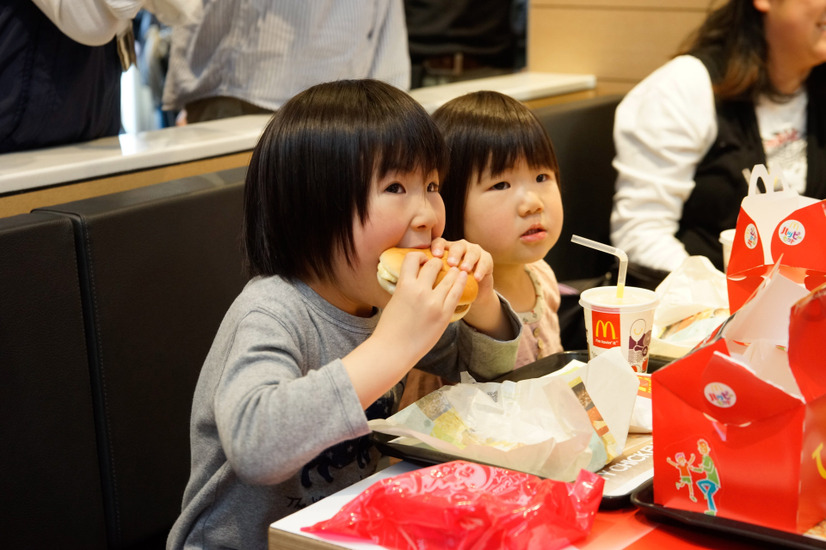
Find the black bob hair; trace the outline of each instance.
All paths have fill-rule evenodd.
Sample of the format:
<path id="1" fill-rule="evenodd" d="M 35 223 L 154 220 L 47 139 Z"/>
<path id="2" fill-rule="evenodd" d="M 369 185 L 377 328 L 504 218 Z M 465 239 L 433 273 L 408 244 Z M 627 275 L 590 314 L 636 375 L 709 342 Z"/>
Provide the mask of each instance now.
<path id="1" fill-rule="evenodd" d="M 465 202 L 471 185 L 479 181 L 487 170 L 495 176 L 511 168 L 522 157 L 531 168 L 550 167 L 559 185 L 560 179 L 558 162 L 550 138 L 541 123 L 528 107 L 509 96 L 493 91 L 481 91 L 467 94 L 447 102 L 433 113 L 433 118 L 441 131 L 450 152 L 449 165 L 441 181 L 440 190 L 446 209 L 446 225 L 443 237 L 449 240 L 464 239 L 464 224 Z"/>
<path id="2" fill-rule="evenodd" d="M 430 173 L 443 171 L 446 158 L 444 141 L 428 113 L 405 92 L 380 81 L 366 79 L 337 81 L 316 85 L 296 95 L 274 114 L 253 152 L 246 178 L 244 196 L 243 244 L 247 272 L 251 276 L 279 275 L 289 279 L 316 278 L 330 280 L 334 275 L 334 255 L 341 252 L 350 264 L 356 252 L 353 237 L 354 220 L 366 223 L 372 178 L 381 178 L 393 171 Z"/>

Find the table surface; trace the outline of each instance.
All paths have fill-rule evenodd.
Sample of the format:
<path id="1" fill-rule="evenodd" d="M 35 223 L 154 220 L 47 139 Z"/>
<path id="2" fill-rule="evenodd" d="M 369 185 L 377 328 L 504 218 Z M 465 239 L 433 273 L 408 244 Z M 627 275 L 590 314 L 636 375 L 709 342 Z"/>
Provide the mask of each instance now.
<path id="1" fill-rule="evenodd" d="M 628 507 L 623 509 L 601 511 L 597 514 L 591 531 L 586 538 L 567 548 L 574 550 L 604 550 L 615 549 L 654 550 L 711 549 L 740 550 L 773 547 L 756 541 L 716 532 L 700 530 L 681 525 L 653 522 L 635 507 Z M 417 466 L 404 462 L 399 462 L 358 483 L 293 514 L 271 524 L 268 533 L 270 550 L 324 549 L 382 550 L 383 547 L 364 541 L 341 537 L 324 537 L 302 532 L 301 528 L 330 518 L 345 504 L 354 498 L 373 483 L 381 479 L 414 470 Z"/>
<path id="2" fill-rule="evenodd" d="M 77 144 L 0 155 L 0 195 L 37 189 L 57 184 L 76 182 L 252 150 L 271 115 L 248 115 L 182 126 L 110 137 Z M 593 89 L 597 83 L 594 75 L 524 72 L 501 76 L 478 79 L 412 90 L 410 94 L 430 112 L 448 100 L 474 90 L 490 89 L 500 91 L 522 101 Z"/>

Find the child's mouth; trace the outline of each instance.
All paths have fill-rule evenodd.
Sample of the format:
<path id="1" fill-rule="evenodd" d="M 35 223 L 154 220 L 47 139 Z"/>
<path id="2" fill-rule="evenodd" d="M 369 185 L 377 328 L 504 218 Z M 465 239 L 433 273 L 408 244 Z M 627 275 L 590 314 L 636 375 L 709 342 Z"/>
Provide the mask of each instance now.
<path id="1" fill-rule="evenodd" d="M 546 230 L 543 228 L 538 226 L 536 227 L 532 227 L 525 232 L 521 235 L 521 239 L 525 241 L 532 242 L 538 241 L 544 239 L 546 235 Z"/>

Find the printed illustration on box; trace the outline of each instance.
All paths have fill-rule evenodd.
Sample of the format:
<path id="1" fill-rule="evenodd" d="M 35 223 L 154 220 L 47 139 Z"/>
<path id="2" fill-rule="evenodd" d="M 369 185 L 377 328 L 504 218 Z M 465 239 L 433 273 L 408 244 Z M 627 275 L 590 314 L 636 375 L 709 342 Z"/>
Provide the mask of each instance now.
<path id="1" fill-rule="evenodd" d="M 654 453 L 654 502 L 667 507 L 708 514 L 801 534 L 826 518 L 826 471 L 823 451 L 826 440 L 826 363 L 821 342 L 826 331 L 826 284 L 811 293 L 775 269 L 746 304 L 726 322 L 717 338 L 652 374 Z"/>
<path id="2" fill-rule="evenodd" d="M 694 465 L 695 455 L 691 454 L 690 459 L 686 460 L 684 452 L 677 452 L 673 461 L 669 456 L 665 460 L 679 471 L 679 478 L 675 485 L 676 490 L 686 486 L 691 502 L 698 502 L 694 492 L 695 482 L 707 504 L 706 515 L 717 515 L 717 509 L 713 498 L 721 486 L 718 473 L 710 454 L 710 448 L 707 441 L 701 438 L 697 442 L 697 448 L 701 456 L 701 461 L 699 465 Z M 695 480 L 693 474 L 695 473 L 703 475 Z"/>
<path id="3" fill-rule="evenodd" d="M 774 264 L 780 262 L 782 275 L 811 290 L 826 282 L 826 248 L 822 245 L 826 237 L 826 201 L 802 196 L 786 185 L 778 168 L 774 168 L 771 174 L 764 165 L 755 165 L 750 174 L 748 195 L 742 201 L 727 271 L 729 304 L 732 313 L 741 307 L 766 277 Z M 766 193 L 760 193 L 757 184 L 762 179 Z"/>

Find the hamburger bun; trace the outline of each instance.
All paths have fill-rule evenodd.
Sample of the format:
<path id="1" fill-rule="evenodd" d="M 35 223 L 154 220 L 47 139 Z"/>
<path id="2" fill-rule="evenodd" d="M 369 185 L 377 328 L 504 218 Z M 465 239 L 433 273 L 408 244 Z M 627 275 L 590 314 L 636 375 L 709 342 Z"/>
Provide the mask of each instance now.
<path id="1" fill-rule="evenodd" d="M 399 248 L 393 247 L 381 253 L 377 270 L 377 279 L 382 288 L 392 295 L 395 291 L 402 263 L 407 253 L 412 252 L 420 252 L 425 254 L 429 260 L 434 257 L 429 249 Z M 451 318 L 451 322 L 461 319 L 468 311 L 472 302 L 476 299 L 478 292 L 478 284 L 473 276 L 469 274 L 463 293 L 459 300 L 456 310 Z M 442 257 L 442 269 L 437 276 L 433 288 L 443 279 L 450 267 L 447 263 L 447 258 Z"/>

